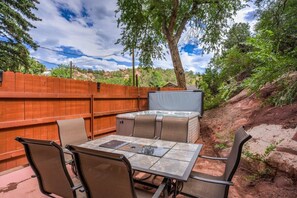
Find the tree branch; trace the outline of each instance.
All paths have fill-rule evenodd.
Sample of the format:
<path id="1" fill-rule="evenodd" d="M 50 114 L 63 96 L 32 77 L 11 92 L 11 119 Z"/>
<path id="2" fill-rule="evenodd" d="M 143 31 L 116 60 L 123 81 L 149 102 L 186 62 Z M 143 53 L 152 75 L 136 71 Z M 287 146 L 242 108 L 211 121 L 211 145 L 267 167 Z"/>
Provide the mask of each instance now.
<path id="1" fill-rule="evenodd" d="M 198 9 L 198 5 L 204 4 L 208 4 L 212 3 L 219 4 L 220 1 L 218 0 L 208 0 L 200 1 L 202 0 L 197 0 L 195 1 L 194 1 L 191 9 L 190 12 L 186 14 L 182 20 L 182 21 L 176 32 L 175 37 L 176 42 L 178 42 L 185 27 L 185 26 L 190 18 L 192 16 L 196 13 Z"/>
<path id="2" fill-rule="evenodd" d="M 173 34 L 175 24 L 176 24 L 177 13 L 179 4 L 179 1 L 177 0 L 172 0 L 173 4 L 173 6 L 170 18 L 169 29 L 168 27 L 169 31 L 170 32 L 172 32 Z"/>
<path id="3" fill-rule="evenodd" d="M 198 0 L 196 1 L 194 1 L 194 3 L 199 4 L 205 4 L 214 3 L 218 3 L 221 1 L 217 0 L 206 0 L 202 1 Z"/>
<path id="4" fill-rule="evenodd" d="M 176 43 L 178 42 L 185 27 L 185 26 L 190 18 L 190 16 L 196 12 L 198 8 L 198 4 L 197 1 L 194 1 L 191 9 L 190 12 L 185 15 L 181 22 L 180 26 L 179 26 L 175 35 L 175 39 Z"/>
<path id="5" fill-rule="evenodd" d="M 162 24 L 162 28 L 163 34 L 167 37 L 165 38 L 169 39 L 169 35 L 170 37 L 168 29 L 166 25 L 166 18 L 167 17 L 163 16 Z"/>

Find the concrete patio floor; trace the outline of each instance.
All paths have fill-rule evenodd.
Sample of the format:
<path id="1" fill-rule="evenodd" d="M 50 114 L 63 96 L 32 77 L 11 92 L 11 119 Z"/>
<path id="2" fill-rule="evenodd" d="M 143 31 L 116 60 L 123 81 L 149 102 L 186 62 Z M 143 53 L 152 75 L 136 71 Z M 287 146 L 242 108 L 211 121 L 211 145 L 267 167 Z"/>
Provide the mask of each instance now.
<path id="1" fill-rule="evenodd" d="M 28 166 L 5 174 L 0 176 L 0 197 L 5 198 L 21 198 L 19 197 L 26 198 L 47 198 L 49 197 L 45 195 L 40 192 L 38 184 L 36 177 L 33 177 L 34 173 L 31 168 L 32 167 Z"/>
<path id="2" fill-rule="evenodd" d="M 33 171 L 30 166 L 25 166 L 27 167 L 20 167 L 16 169 L 18 170 L 10 170 L 9 172 L 5 172 L 1 174 L 0 175 L 0 197 L 3 198 L 46 198 L 50 197 L 43 194 L 42 194 L 39 188 L 38 182 Z M 69 172 L 71 177 L 74 181 L 75 184 L 77 180 L 75 176 L 71 171 L 71 167 L 67 165 L 68 172 Z M 77 191 L 77 197 L 80 198 L 86 198 L 86 197 L 85 193 L 80 193 L 82 192 Z M 58 198 L 61 196 L 52 196 Z"/>

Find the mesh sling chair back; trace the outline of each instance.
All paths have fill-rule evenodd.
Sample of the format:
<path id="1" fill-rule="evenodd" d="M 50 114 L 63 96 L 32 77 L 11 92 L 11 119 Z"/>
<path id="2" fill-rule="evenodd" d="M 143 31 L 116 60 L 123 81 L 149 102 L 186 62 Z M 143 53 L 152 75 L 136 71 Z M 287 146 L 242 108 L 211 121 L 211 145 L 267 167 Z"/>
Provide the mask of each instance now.
<path id="1" fill-rule="evenodd" d="M 193 197 L 200 197 L 217 198 L 224 197 L 224 198 L 228 197 L 229 186 L 234 184 L 231 181 L 236 171 L 240 161 L 243 144 L 253 137 L 245 132 L 243 126 L 236 131 L 235 136 L 234 142 L 230 153 L 228 158 L 222 158 L 202 156 L 199 157 L 214 160 L 222 160 L 226 161 L 225 170 L 222 176 L 214 176 L 202 173 L 192 171 L 191 175 L 188 181 L 184 183 L 184 187 L 181 194 L 187 195 Z"/>
<path id="2" fill-rule="evenodd" d="M 84 119 L 82 118 L 76 118 L 78 119 L 59 120 L 57 120 L 59 135 L 62 147 L 64 147 L 68 144 L 74 145 L 78 145 L 84 143 L 88 141 L 88 138 L 86 133 Z"/>
<path id="3" fill-rule="evenodd" d="M 156 115 L 136 115 L 134 121 L 133 136 L 136 137 L 144 138 L 155 139 L 157 138 L 155 134 L 156 126 Z M 147 179 L 151 177 L 151 174 L 147 174 L 143 177 L 139 178 L 138 179 L 136 175 L 140 172 L 137 171 L 133 173 L 134 175 L 134 179 L 142 181 Z"/>
<path id="4" fill-rule="evenodd" d="M 38 181 L 39 187 L 42 193 L 50 196 L 52 193 L 66 198 L 77 197 L 77 193 L 76 190 L 82 186 L 75 186 L 66 168 L 63 152 L 62 148 L 59 145 L 52 141 L 44 140 L 37 140 L 18 137 L 15 140 L 23 144 L 28 161 L 36 176 Z"/>
<path id="5" fill-rule="evenodd" d="M 129 162 L 124 155 L 89 149 L 71 145 L 67 145 L 67 147 L 74 155 L 75 161 L 80 179 L 88 197 L 92 198 L 101 197 L 126 198 L 143 197 L 152 197 L 152 194 L 138 191 L 134 188 L 134 184 L 132 176 L 132 170 L 131 166 Z M 162 193 L 159 191 L 156 192 L 160 193 L 155 196 L 158 197 Z M 164 188 L 166 186 L 161 186 Z"/>
<path id="6" fill-rule="evenodd" d="M 164 116 L 162 120 L 161 138 L 159 139 L 164 140 L 180 142 L 187 142 L 188 130 L 188 118 L 180 117 L 178 117 Z"/>
<path id="7" fill-rule="evenodd" d="M 84 143 L 88 141 L 88 138 L 86 133 L 84 119 L 82 118 L 77 118 L 75 119 L 61 120 L 57 120 L 59 136 L 61 145 L 62 145 L 64 153 L 65 153 L 66 163 L 71 164 L 72 170 L 75 175 L 77 175 L 77 173 L 75 165 L 73 160 L 72 153 L 68 151 L 65 147 L 67 144 L 78 145 Z"/>
<path id="8" fill-rule="evenodd" d="M 156 119 L 156 115 L 136 115 L 135 118 L 134 123 L 133 136 L 137 137 L 148 138 L 152 139 L 155 138 L 155 131 Z"/>

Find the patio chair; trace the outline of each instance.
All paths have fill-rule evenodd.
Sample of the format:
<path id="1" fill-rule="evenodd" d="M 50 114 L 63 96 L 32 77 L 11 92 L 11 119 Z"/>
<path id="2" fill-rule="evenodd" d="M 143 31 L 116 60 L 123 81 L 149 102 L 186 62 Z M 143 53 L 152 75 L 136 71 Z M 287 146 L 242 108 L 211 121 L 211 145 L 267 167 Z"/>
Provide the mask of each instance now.
<path id="1" fill-rule="evenodd" d="M 70 164 L 72 168 L 73 173 L 77 176 L 77 172 L 74 164 L 73 159 L 72 153 L 68 151 L 65 147 L 67 144 L 78 145 L 84 143 L 88 141 L 88 138 L 85 130 L 85 126 L 84 119 L 82 118 L 78 118 L 74 119 L 62 120 L 57 120 L 59 136 L 61 145 L 65 154 L 66 163 Z"/>
<path id="2" fill-rule="evenodd" d="M 74 145 L 78 145 L 84 143 L 88 141 L 88 138 L 86 133 L 84 119 L 82 118 L 76 118 L 78 119 L 59 120 L 57 120 L 59 135 L 62 147 L 64 147 L 68 144 Z"/>
<path id="3" fill-rule="evenodd" d="M 18 137 L 15 140 L 23 144 L 28 161 L 36 176 L 38 181 L 39 187 L 42 193 L 49 196 L 52 194 L 58 195 L 67 198 L 75 197 L 82 192 L 77 192 L 77 189 L 82 188 L 82 185 L 75 185 L 70 176 L 66 168 L 65 161 L 62 148 L 59 145 L 52 141 L 42 140 L 37 140 Z"/>
<path id="4" fill-rule="evenodd" d="M 161 138 L 159 139 L 164 140 L 180 142 L 187 142 L 188 128 L 188 118 L 180 117 L 178 117 L 164 116 L 162 120 Z"/>
<path id="5" fill-rule="evenodd" d="M 155 131 L 156 119 L 156 115 L 136 115 L 135 118 L 134 123 L 133 136 L 138 137 L 147 138 L 151 138 L 151 139 L 155 138 Z"/>
<path id="6" fill-rule="evenodd" d="M 224 198 L 228 197 L 229 186 L 233 185 L 231 180 L 235 173 L 240 161 L 242 148 L 245 142 L 246 142 L 252 137 L 246 133 L 243 126 L 236 131 L 234 143 L 228 158 L 222 158 L 203 156 L 199 157 L 212 160 L 221 160 L 226 161 L 225 170 L 222 176 L 214 176 L 202 173 L 192 171 L 190 177 L 186 183 L 185 182 L 181 194 L 192 197 L 213 198 Z"/>
<path id="7" fill-rule="evenodd" d="M 125 155 L 89 149 L 71 145 L 66 146 L 74 155 L 75 162 L 77 166 L 78 174 L 84 187 L 87 196 L 91 198 L 100 197 L 126 198 L 145 197 L 152 197 L 152 193 L 147 192 L 138 190 L 134 188 L 134 184 L 132 176 L 132 169 L 130 164 Z M 166 186 L 164 181 L 159 187 L 153 197 L 159 197 Z"/>

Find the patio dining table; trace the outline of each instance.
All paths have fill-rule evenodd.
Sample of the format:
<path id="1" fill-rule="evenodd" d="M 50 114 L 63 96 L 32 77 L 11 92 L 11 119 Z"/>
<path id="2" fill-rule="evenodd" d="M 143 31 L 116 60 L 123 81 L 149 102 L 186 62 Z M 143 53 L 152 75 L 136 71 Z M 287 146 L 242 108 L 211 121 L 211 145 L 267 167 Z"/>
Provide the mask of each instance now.
<path id="1" fill-rule="evenodd" d="M 174 196 L 176 195 L 178 186 L 177 183 L 182 182 L 186 182 L 197 159 L 203 144 L 182 143 L 178 142 L 141 138 L 129 136 L 114 135 L 110 135 L 78 145 L 85 148 L 122 154 L 128 159 L 133 169 L 139 171 L 167 178 L 173 185 Z"/>

